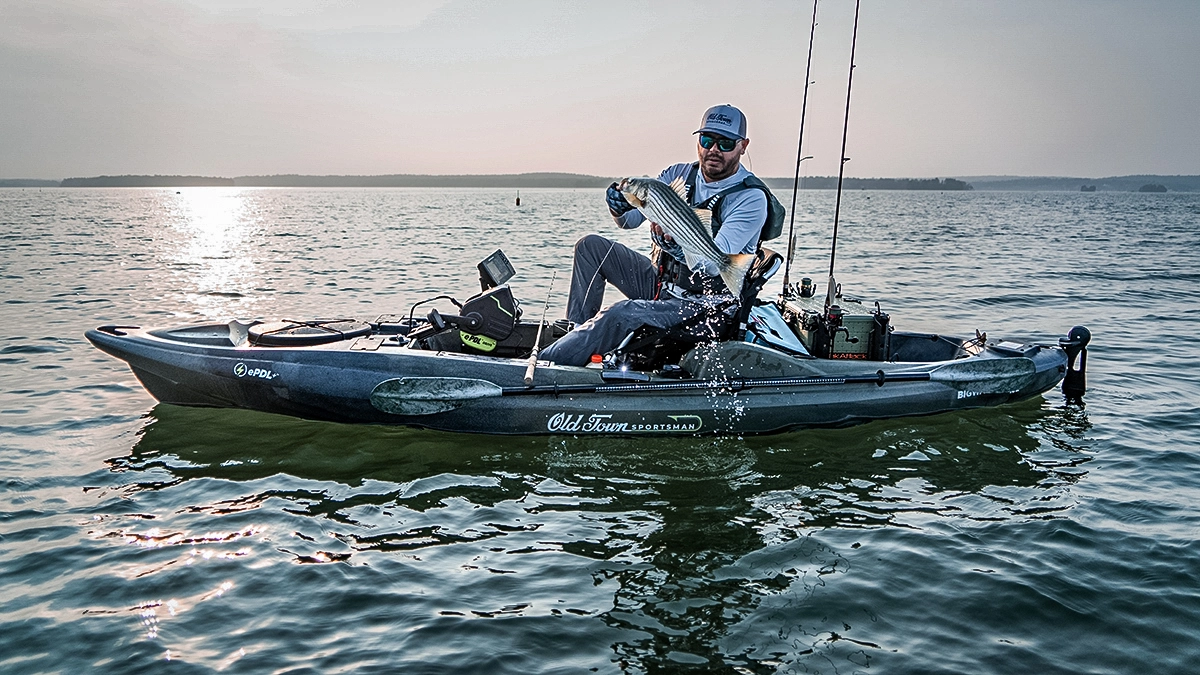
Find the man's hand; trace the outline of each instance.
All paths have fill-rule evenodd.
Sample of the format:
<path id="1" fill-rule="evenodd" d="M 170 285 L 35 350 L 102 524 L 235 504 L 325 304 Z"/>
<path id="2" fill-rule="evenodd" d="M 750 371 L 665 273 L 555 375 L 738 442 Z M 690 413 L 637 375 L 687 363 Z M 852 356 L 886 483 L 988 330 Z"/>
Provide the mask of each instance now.
<path id="1" fill-rule="evenodd" d="M 686 256 L 681 247 L 663 227 L 657 223 L 651 222 L 651 236 L 652 240 L 658 248 L 666 254 L 680 262 L 685 262 Z"/>
<path id="2" fill-rule="evenodd" d="M 607 189 L 605 198 L 608 206 L 613 217 L 618 217 L 634 209 L 632 205 L 628 203 L 624 196 L 617 187 L 617 183 L 613 182 Z"/>

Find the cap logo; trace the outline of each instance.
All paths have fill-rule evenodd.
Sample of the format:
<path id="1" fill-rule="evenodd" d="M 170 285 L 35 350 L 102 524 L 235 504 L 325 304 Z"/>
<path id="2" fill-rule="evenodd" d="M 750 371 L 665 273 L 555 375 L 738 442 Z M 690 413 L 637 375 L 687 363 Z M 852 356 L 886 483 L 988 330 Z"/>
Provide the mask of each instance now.
<path id="1" fill-rule="evenodd" d="M 708 116 L 707 119 L 708 122 L 716 121 L 723 124 L 732 126 L 733 120 L 725 115 L 721 113 L 713 113 Z"/>

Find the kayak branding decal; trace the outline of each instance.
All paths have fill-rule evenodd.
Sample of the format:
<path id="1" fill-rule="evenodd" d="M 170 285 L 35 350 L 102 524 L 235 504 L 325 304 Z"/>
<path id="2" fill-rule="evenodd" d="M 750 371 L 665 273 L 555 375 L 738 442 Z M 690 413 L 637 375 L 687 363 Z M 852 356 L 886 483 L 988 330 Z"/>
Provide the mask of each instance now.
<path id="1" fill-rule="evenodd" d="M 574 414 L 561 412 L 549 417 L 546 427 L 549 432 L 584 433 L 644 433 L 667 432 L 696 432 L 702 428 L 702 418 L 695 415 L 667 415 L 668 422 L 653 423 L 642 421 L 633 422 L 616 420 L 613 414 Z"/>
<path id="2" fill-rule="evenodd" d="M 959 400 L 981 396 L 983 392 L 963 390 L 959 390 L 957 393 L 957 399 Z"/>
<path id="3" fill-rule="evenodd" d="M 233 369 L 233 373 L 239 378 L 250 377 L 271 381 L 280 375 L 269 369 L 263 368 L 249 368 L 244 362 L 238 362 Z"/>
<path id="4" fill-rule="evenodd" d="M 495 339 L 482 335 L 471 334 L 460 330 L 459 334 L 461 341 L 466 345 L 482 351 L 489 352 L 495 349 L 497 342 Z"/>

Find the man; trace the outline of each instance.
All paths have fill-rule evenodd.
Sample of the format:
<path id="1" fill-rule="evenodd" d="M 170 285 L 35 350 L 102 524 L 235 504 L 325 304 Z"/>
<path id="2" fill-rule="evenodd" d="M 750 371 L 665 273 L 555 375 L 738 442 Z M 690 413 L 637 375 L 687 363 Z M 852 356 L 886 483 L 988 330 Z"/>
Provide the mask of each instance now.
<path id="1" fill-rule="evenodd" d="M 578 240 L 575 249 L 567 318 L 578 327 L 540 353 L 541 358 L 565 365 L 586 365 L 593 354 L 603 354 L 617 347 L 630 331 L 644 325 L 667 329 L 697 318 L 707 318 L 715 338 L 721 317 L 701 317 L 731 298 L 715 268 L 698 263 L 695 270 L 687 268 L 682 251 L 657 223 L 650 223 L 654 260 L 608 238 L 593 234 Z M 687 197 L 691 205 L 713 211 L 714 241 L 725 254 L 754 253 L 764 232 L 770 206 L 779 207 L 764 185 L 739 163 L 749 144 L 745 115 L 732 105 L 718 105 L 707 110 L 696 133 L 698 162 L 676 164 L 659 173 L 658 180 L 669 183 L 681 177 L 690 188 Z M 628 203 L 614 182 L 606 192 L 607 205 L 617 225 L 624 229 L 639 227 L 646 218 Z M 606 282 L 612 284 L 627 297 L 599 315 Z"/>

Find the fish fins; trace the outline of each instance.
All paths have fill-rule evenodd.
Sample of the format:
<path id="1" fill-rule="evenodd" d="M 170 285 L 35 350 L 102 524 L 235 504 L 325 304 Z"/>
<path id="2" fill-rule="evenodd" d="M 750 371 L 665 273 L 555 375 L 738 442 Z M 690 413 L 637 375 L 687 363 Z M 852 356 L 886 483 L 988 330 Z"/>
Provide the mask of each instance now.
<path id="1" fill-rule="evenodd" d="M 755 259 L 755 254 L 730 254 L 728 258 L 728 264 L 720 268 L 720 275 L 726 286 L 735 297 L 740 297 L 746 274 Z"/>
<path id="2" fill-rule="evenodd" d="M 688 203 L 688 185 L 681 175 L 673 180 L 667 186 L 682 199 L 684 204 Z M 706 209 L 700 209 L 694 208 L 692 211 L 704 226 L 710 229 L 713 229 L 713 211 Z"/>
<path id="3" fill-rule="evenodd" d="M 683 176 L 679 176 L 672 181 L 669 186 L 686 204 L 688 201 L 688 191 L 686 182 Z M 692 210 L 703 225 L 711 230 L 712 222 L 712 214 L 711 210 L 700 208 L 693 208 Z"/>
<path id="4" fill-rule="evenodd" d="M 686 182 L 683 176 L 679 176 L 667 185 L 686 203 L 687 201 L 687 189 Z"/>

